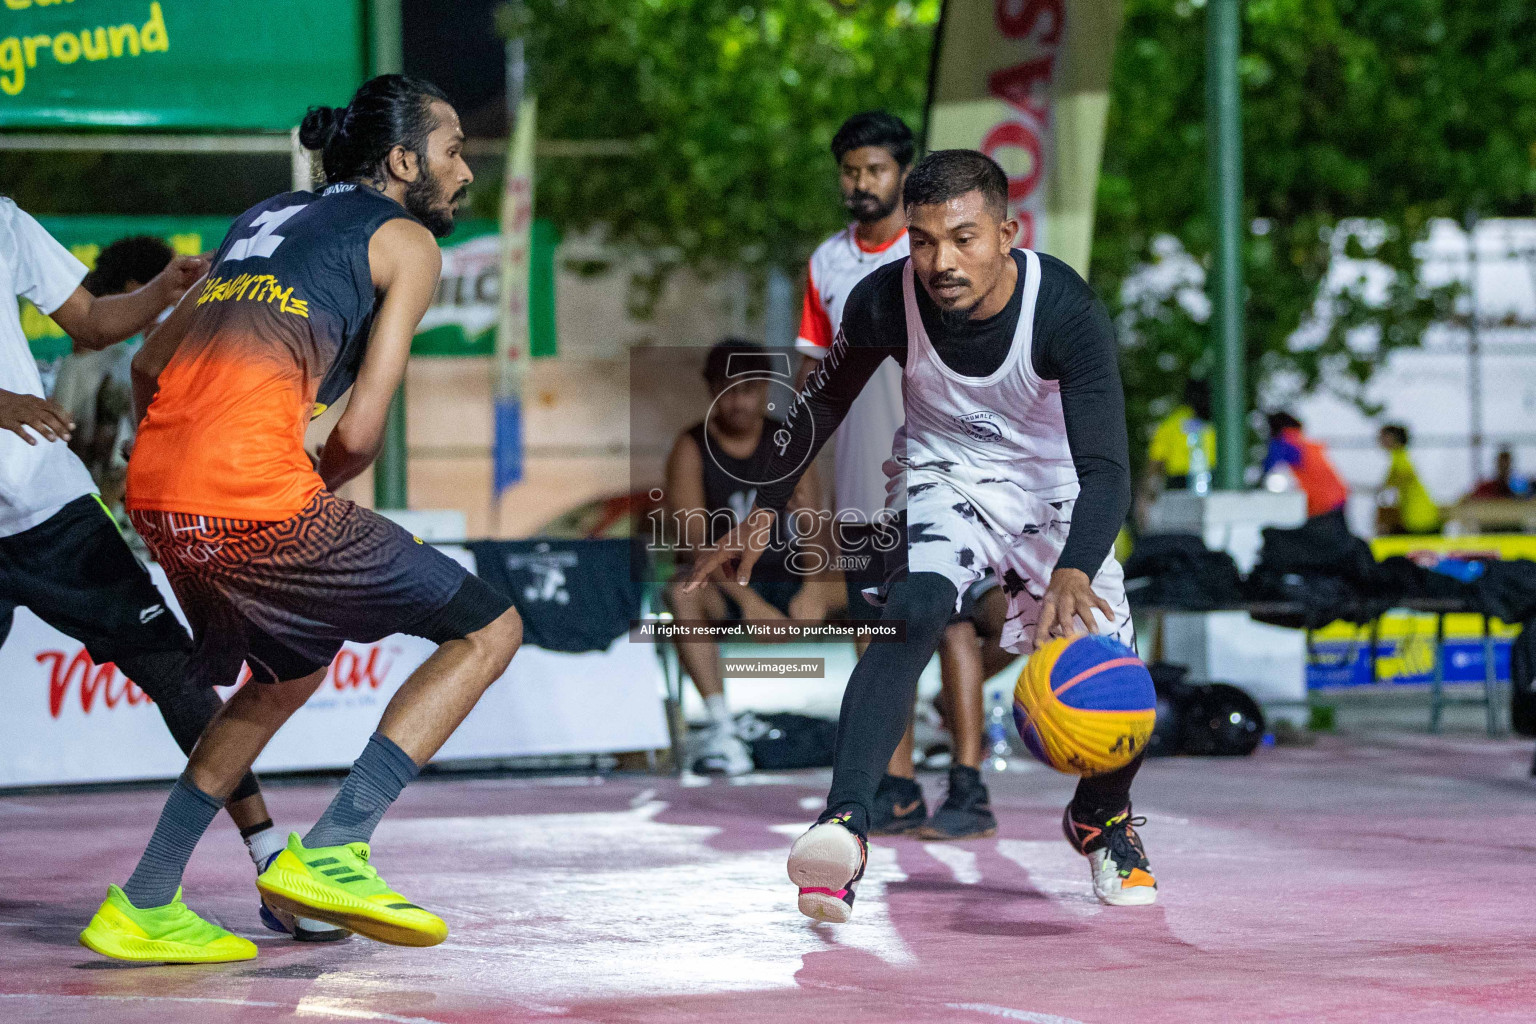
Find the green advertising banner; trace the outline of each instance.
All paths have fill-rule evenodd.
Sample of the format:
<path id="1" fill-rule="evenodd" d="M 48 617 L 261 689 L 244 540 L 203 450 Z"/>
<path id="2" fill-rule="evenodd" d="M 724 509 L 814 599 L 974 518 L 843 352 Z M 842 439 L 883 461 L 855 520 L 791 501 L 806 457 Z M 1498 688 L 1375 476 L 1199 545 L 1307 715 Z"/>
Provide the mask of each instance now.
<path id="1" fill-rule="evenodd" d="M 495 220 L 462 220 L 452 235 L 442 241 L 443 268 L 438 291 L 420 326 L 411 353 L 417 356 L 492 356 L 494 349 L 500 279 L 500 244 Z M 106 245 L 121 238 L 147 234 L 165 238 L 178 253 L 194 254 L 218 248 L 233 219 L 225 217 L 43 216 L 38 221 L 89 267 L 94 267 L 97 254 Z M 560 236 L 552 223 L 535 220 L 532 235 L 532 264 L 530 276 L 530 349 L 533 357 L 552 356 L 557 352 L 554 311 L 554 253 Z M 69 353 L 71 342 L 51 319 L 24 301 L 20 305 L 23 326 L 35 357 L 48 362 Z"/>
<path id="2" fill-rule="evenodd" d="M 0 0 L 0 128 L 145 128 L 232 131 L 285 131 L 296 125 L 311 104 L 343 104 L 366 74 L 364 0 L 263 0 L 259 3 L 197 0 Z"/>

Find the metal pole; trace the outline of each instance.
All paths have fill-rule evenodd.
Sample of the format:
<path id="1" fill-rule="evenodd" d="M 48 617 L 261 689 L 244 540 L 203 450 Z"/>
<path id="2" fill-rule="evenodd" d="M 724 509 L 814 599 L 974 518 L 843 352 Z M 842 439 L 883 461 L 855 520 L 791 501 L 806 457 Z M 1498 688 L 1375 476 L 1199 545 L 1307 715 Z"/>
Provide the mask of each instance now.
<path id="1" fill-rule="evenodd" d="M 1210 285 L 1212 338 L 1216 359 L 1217 488 L 1224 490 L 1241 490 L 1247 458 L 1242 232 L 1243 202 L 1241 111 L 1238 71 L 1240 48 L 1241 0 L 1209 0 L 1207 7 L 1207 98 L 1208 180 L 1214 241 Z"/>
<path id="2" fill-rule="evenodd" d="M 375 465 L 374 480 L 375 506 L 381 509 L 408 509 L 407 443 L 406 436 L 405 384 L 403 380 L 391 401 L 385 429 L 384 445 Z"/>
<path id="3" fill-rule="evenodd" d="M 392 400 L 385 430 L 384 445 L 376 462 L 374 476 L 374 498 L 376 507 L 383 509 L 404 509 L 408 507 L 408 487 L 406 430 L 405 385 L 403 381 Z M 402 72 L 403 68 L 400 4 L 399 0 L 369 0 L 369 25 L 370 75 Z"/>
<path id="4" fill-rule="evenodd" d="M 401 13 L 401 0 L 369 0 L 370 76 L 403 72 Z"/>
<path id="5" fill-rule="evenodd" d="M 1474 209 L 1464 215 L 1463 225 L 1467 235 L 1468 294 L 1470 309 L 1468 333 L 1468 384 L 1470 443 L 1473 482 L 1481 480 L 1484 472 L 1483 451 L 1485 442 L 1479 313 L 1477 228 L 1479 217 Z"/>

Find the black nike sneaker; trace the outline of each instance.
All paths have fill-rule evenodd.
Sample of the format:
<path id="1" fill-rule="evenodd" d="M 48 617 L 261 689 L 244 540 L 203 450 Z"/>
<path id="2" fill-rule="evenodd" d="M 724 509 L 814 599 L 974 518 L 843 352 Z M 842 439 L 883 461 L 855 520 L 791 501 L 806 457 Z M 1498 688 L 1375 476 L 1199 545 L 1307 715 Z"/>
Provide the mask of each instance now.
<path id="1" fill-rule="evenodd" d="M 1089 859 L 1094 893 L 1101 903 L 1116 906 L 1150 905 L 1156 902 L 1157 886 L 1136 827 L 1145 824 L 1146 818 L 1132 817 L 1130 805 L 1114 816 L 1079 819 L 1070 804 L 1064 813 L 1063 830 L 1070 844 Z"/>
<path id="2" fill-rule="evenodd" d="M 989 794 L 978 770 L 961 765 L 950 767 L 948 789 L 944 802 L 933 816 L 917 832 L 917 837 L 926 840 L 959 840 L 984 838 L 996 835 L 997 821 L 991 810 Z"/>
<path id="3" fill-rule="evenodd" d="M 914 780 L 886 774 L 880 782 L 870 809 L 870 823 L 869 834 L 873 836 L 894 836 L 908 834 L 923 826 L 929 817 L 920 785 Z"/>

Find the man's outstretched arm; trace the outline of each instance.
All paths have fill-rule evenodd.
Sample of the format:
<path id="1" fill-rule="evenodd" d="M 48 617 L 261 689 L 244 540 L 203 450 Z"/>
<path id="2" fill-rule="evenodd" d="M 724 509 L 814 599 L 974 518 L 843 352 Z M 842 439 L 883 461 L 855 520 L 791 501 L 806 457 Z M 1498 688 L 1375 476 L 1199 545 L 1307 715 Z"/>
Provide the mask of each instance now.
<path id="1" fill-rule="evenodd" d="M 134 291 L 119 295 L 96 297 L 83 287 L 77 287 L 67 300 L 49 315 L 84 349 L 98 350 L 131 337 L 151 326 L 162 312 L 177 302 L 208 271 L 209 261 L 203 257 L 177 256 L 151 281 Z"/>

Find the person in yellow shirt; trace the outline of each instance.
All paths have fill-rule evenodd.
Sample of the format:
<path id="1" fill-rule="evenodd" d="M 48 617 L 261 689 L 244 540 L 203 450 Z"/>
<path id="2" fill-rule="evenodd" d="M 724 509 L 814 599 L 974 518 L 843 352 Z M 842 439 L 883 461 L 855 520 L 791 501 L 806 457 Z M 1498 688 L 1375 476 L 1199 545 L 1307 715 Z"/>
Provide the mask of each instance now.
<path id="1" fill-rule="evenodd" d="M 1377 529 L 1380 534 L 1431 534 L 1440 532 L 1442 521 L 1440 511 L 1422 483 L 1408 455 L 1409 433 L 1401 424 L 1389 424 L 1382 427 L 1379 434 L 1379 444 L 1390 456 L 1388 473 L 1378 493 Z"/>
<path id="2" fill-rule="evenodd" d="M 1210 387 L 1205 380 L 1190 379 L 1185 385 L 1182 403 L 1174 408 L 1157 426 L 1150 442 L 1146 467 L 1137 496 L 1136 522 L 1144 530 L 1148 511 L 1164 489 L 1198 489 L 1207 487 L 1216 462 L 1216 435 L 1210 420 Z M 1202 459 L 1205 466 L 1193 465 Z"/>

